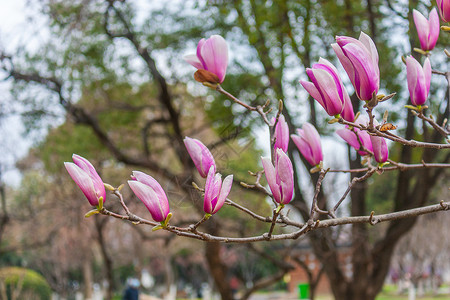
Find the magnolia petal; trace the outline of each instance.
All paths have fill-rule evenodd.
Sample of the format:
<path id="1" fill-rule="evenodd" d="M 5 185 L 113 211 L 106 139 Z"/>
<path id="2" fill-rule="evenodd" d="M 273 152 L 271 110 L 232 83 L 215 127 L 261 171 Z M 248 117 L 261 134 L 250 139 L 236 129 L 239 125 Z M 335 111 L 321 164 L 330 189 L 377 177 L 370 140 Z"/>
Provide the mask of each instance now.
<path id="1" fill-rule="evenodd" d="M 148 186 L 153 189 L 153 190 L 156 194 L 163 208 L 163 210 L 169 210 L 168 200 L 165 192 L 159 183 L 151 176 L 142 172 L 138 171 L 134 171 L 132 172 L 134 179 Z"/>
<path id="2" fill-rule="evenodd" d="M 188 138 L 190 137 L 185 137 L 184 142 L 185 146 L 199 173 L 203 178 L 207 177 L 209 169 L 213 167 L 215 172 L 216 167 L 214 159 L 211 153 L 207 147 L 203 143 L 196 139 Z"/>
<path id="3" fill-rule="evenodd" d="M 289 139 L 289 130 L 287 122 L 285 121 L 285 117 L 282 115 L 280 115 L 277 123 L 275 129 L 274 138 L 275 136 L 275 148 L 279 148 L 283 150 L 285 153 L 288 149 Z"/>
<path id="4" fill-rule="evenodd" d="M 343 109 L 343 100 L 340 96 L 338 90 L 338 85 L 335 80 L 335 79 L 330 73 L 325 70 L 321 69 L 313 69 L 309 74 L 312 82 L 317 88 L 321 94 L 324 102 L 324 107 L 327 113 L 333 116 L 341 113 Z"/>
<path id="5" fill-rule="evenodd" d="M 439 37 L 440 29 L 440 25 L 438 13 L 437 14 L 436 8 L 433 8 L 430 13 L 429 16 L 429 27 L 428 46 L 428 50 L 432 50 L 434 48 Z"/>
<path id="6" fill-rule="evenodd" d="M 342 118 L 347 121 L 349 122 L 353 122 L 355 118 L 355 116 L 352 103 L 351 104 L 351 100 L 348 94 L 344 88 L 344 103 L 343 110 L 341 113 Z"/>
<path id="7" fill-rule="evenodd" d="M 79 187 L 88 200 L 92 206 L 96 206 L 99 204 L 98 199 L 92 179 L 88 173 L 84 170 L 77 166 L 76 164 L 68 162 L 64 163 L 66 169 L 71 177 Z"/>
<path id="8" fill-rule="evenodd" d="M 360 149 L 360 145 L 358 141 L 358 139 L 355 133 L 348 129 L 338 129 L 340 130 L 336 130 L 336 133 L 345 141 L 352 147 L 357 150 Z"/>
<path id="9" fill-rule="evenodd" d="M 427 92 L 427 98 L 430 90 L 432 71 L 431 64 L 429 58 L 427 57 L 424 62 L 423 71 L 425 79 L 426 90 Z"/>
<path id="10" fill-rule="evenodd" d="M 200 69 L 208 70 L 204 60 L 202 57 L 201 52 L 201 50 L 206 41 L 203 37 L 199 42 L 197 46 L 196 56 L 201 64 L 202 67 Z"/>
<path id="11" fill-rule="evenodd" d="M 185 61 L 193 66 L 198 69 L 203 69 L 203 65 L 197 56 L 198 55 L 192 54 L 191 55 L 187 55 L 182 58 L 185 60 Z"/>
<path id="12" fill-rule="evenodd" d="M 300 152 L 307 161 L 313 166 L 315 166 L 316 165 L 314 159 L 311 149 L 309 145 L 303 137 L 299 135 L 291 135 L 291 137 L 294 143 L 297 147 Z"/>
<path id="13" fill-rule="evenodd" d="M 313 165 L 316 165 L 320 163 L 323 159 L 322 149 L 321 145 L 320 136 L 315 127 L 311 124 L 306 122 L 302 127 L 304 133 L 304 137 L 308 143 L 311 149 L 311 153 L 312 153 L 315 164 Z"/>
<path id="14" fill-rule="evenodd" d="M 286 153 L 282 152 L 281 150 L 277 150 L 277 162 L 276 171 L 281 182 L 280 182 L 282 194 L 281 204 L 285 204 L 289 203 L 292 199 L 294 186 L 293 171 L 293 166 L 289 158 Z"/>
<path id="15" fill-rule="evenodd" d="M 86 172 L 91 177 L 95 190 L 97 194 L 97 197 L 101 197 L 106 198 L 106 192 L 102 179 L 101 179 L 93 165 L 86 159 L 78 155 L 74 154 L 73 153 L 72 158 L 75 164 Z"/>
<path id="16" fill-rule="evenodd" d="M 221 36 L 217 35 L 213 35 L 203 44 L 200 50 L 201 57 L 204 62 L 205 69 L 215 74 L 219 77 L 220 83 L 222 83 L 225 77 L 226 72 L 228 63 L 228 47 L 226 41 Z"/>
<path id="17" fill-rule="evenodd" d="M 301 80 L 300 82 L 301 84 L 312 97 L 317 101 L 318 101 L 321 106 L 325 109 L 326 109 L 326 107 L 323 99 L 320 93 L 313 83 Z"/>
<path id="18" fill-rule="evenodd" d="M 379 86 L 379 77 L 375 69 L 378 69 L 378 66 L 374 66 L 370 58 L 364 50 L 354 44 L 348 44 L 344 47 L 344 51 L 351 62 L 355 71 L 355 80 L 353 83 L 358 96 L 362 100 L 371 100 L 374 92 L 377 93 Z"/>
<path id="19" fill-rule="evenodd" d="M 354 86 L 355 76 L 356 76 L 351 62 L 348 58 L 344 53 L 341 48 L 337 43 L 336 43 L 331 44 L 331 45 L 337 56 L 341 64 L 348 75 L 350 80 Z"/>
<path id="20" fill-rule="evenodd" d="M 262 162 L 264 171 L 265 173 L 266 179 L 272 192 L 274 199 L 278 202 L 278 204 L 281 199 L 281 195 L 279 186 L 277 182 L 276 177 L 275 169 L 270 158 L 266 157 L 261 157 Z"/>
<path id="21" fill-rule="evenodd" d="M 375 44 L 372 39 L 368 35 L 363 32 L 361 32 L 360 35 L 359 40 L 365 47 L 368 51 L 372 60 L 373 65 L 378 66 L 379 58 L 377 49 Z M 379 77 L 379 69 L 377 68 L 378 73 L 377 74 Z"/>
<path id="22" fill-rule="evenodd" d="M 130 187 L 133 191 L 136 196 L 142 201 L 149 211 L 153 219 L 157 222 L 161 222 L 165 220 L 169 212 L 168 205 L 164 205 L 164 201 L 160 201 L 160 200 L 156 192 L 149 186 L 145 184 L 138 181 L 133 180 L 129 180 L 128 183 Z"/>
<path id="23" fill-rule="evenodd" d="M 430 50 L 428 46 L 429 33 L 430 31 L 429 23 L 425 16 L 424 16 L 418 11 L 414 9 L 413 10 L 413 17 L 415 25 L 418 35 L 422 50 L 426 50 L 424 51 Z"/>
<path id="24" fill-rule="evenodd" d="M 370 136 L 370 138 L 372 143 L 374 156 L 376 161 L 379 163 L 383 163 L 387 161 L 388 157 L 388 148 L 385 139 L 381 137 L 377 136 Z"/>
<path id="25" fill-rule="evenodd" d="M 216 213 L 219 209 L 220 210 L 229 194 L 230 193 L 233 181 L 233 175 L 228 175 L 223 181 L 219 196 L 218 197 L 217 202 L 212 212 L 212 214 Z"/>

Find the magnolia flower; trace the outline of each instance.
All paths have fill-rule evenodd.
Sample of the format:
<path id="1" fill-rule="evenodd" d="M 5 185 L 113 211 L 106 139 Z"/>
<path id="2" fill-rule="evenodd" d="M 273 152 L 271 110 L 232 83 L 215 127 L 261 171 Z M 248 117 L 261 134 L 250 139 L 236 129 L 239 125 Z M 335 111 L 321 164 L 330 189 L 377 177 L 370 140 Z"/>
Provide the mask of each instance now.
<path id="1" fill-rule="evenodd" d="M 199 173 L 203 178 L 206 178 L 211 167 L 213 168 L 215 173 L 216 167 L 215 162 L 213 157 L 211 153 L 207 147 L 203 143 L 196 139 L 188 138 L 190 137 L 185 137 L 184 142 L 185 146 Z"/>
<path id="2" fill-rule="evenodd" d="M 282 149 L 278 148 L 275 153 L 276 157 L 275 162 L 275 167 L 272 163 L 271 159 L 267 157 L 262 157 L 262 162 L 266 178 L 272 193 L 274 200 L 281 205 L 288 204 L 292 200 L 294 187 L 293 171 L 293 167 L 291 161 L 287 155 Z"/>
<path id="3" fill-rule="evenodd" d="M 319 103 L 331 117 L 341 114 L 346 106 L 345 118 L 346 120 L 352 122 L 353 120 L 351 114 L 354 117 L 350 99 L 343 85 L 341 78 L 339 77 L 337 69 L 326 59 L 320 58 L 318 63 L 314 64 L 311 68 L 307 68 L 306 72 L 312 82 L 300 81 L 302 85 L 313 98 L 319 102 Z M 348 117 L 352 120 L 347 120 Z"/>
<path id="4" fill-rule="evenodd" d="M 233 180 L 233 175 L 229 175 L 224 179 L 222 184 L 222 175 L 218 173 L 216 175 L 214 169 L 210 168 L 206 181 L 205 187 L 204 204 L 204 209 L 205 213 L 210 214 L 215 214 L 223 205 L 226 199 L 230 192 Z"/>
<path id="5" fill-rule="evenodd" d="M 66 169 L 71 177 L 79 187 L 88 200 L 92 206 L 99 206 L 99 200 L 101 197 L 103 202 L 105 201 L 106 193 L 104 185 L 102 180 L 91 163 L 86 159 L 78 155 L 73 154 L 72 158 L 74 163 L 66 162 L 64 164 Z"/>
<path id="6" fill-rule="evenodd" d="M 322 149 L 321 147 L 320 136 L 315 127 L 309 123 L 305 123 L 301 129 L 297 129 L 297 135 L 291 135 L 292 140 L 293 140 L 300 152 L 305 158 L 312 166 L 318 166 L 323 159 Z"/>
<path id="7" fill-rule="evenodd" d="M 132 180 L 127 181 L 134 193 L 144 204 L 146 206 L 152 217 L 156 222 L 161 222 L 165 221 L 170 211 L 168 200 L 166 195 L 160 184 L 152 177 L 142 172 L 137 171 L 133 171 Z"/>
<path id="8" fill-rule="evenodd" d="M 341 117 L 345 120 L 349 122 L 353 122 L 355 120 L 355 116 L 352 104 L 350 99 L 349 97 L 347 102 L 347 99 L 344 103 L 344 107 L 343 110 L 341 114 Z"/>
<path id="9" fill-rule="evenodd" d="M 377 93 L 379 88 L 380 74 L 378 64 L 378 53 L 375 44 L 369 36 L 362 32 L 361 32 L 359 40 L 351 37 L 341 36 L 336 37 L 336 43 L 331 45 L 333 48 L 350 79 L 355 89 L 357 95 L 359 99 L 367 101 L 371 100 L 373 95 Z"/>
<path id="10" fill-rule="evenodd" d="M 450 22 L 450 1 L 448 0 L 436 0 L 437 5 L 442 21 L 446 22 Z"/>
<path id="11" fill-rule="evenodd" d="M 363 156 L 369 154 L 366 152 L 361 150 L 361 145 L 368 150 L 372 152 L 373 150 L 371 141 L 370 136 L 367 132 L 354 127 L 352 132 L 347 125 L 346 128 L 337 130 L 336 133 L 343 139 L 361 155 Z M 368 121 L 367 116 L 359 116 L 355 123 L 360 124 L 367 125 Z"/>
<path id="12" fill-rule="evenodd" d="M 385 140 L 383 137 L 375 136 L 370 135 L 371 143 L 372 143 L 374 156 L 376 161 L 381 164 L 387 161 L 389 153 L 387 145 Z"/>
<path id="13" fill-rule="evenodd" d="M 419 105 L 423 105 L 426 101 L 429 93 L 431 80 L 432 71 L 430 61 L 427 57 L 426 57 L 423 68 L 417 60 L 413 56 L 408 56 L 406 60 L 407 72 L 407 78 L 408 88 L 412 104 L 417 106 Z"/>
<path id="14" fill-rule="evenodd" d="M 289 140 L 289 130 L 288 125 L 283 115 L 279 115 L 278 121 L 275 127 L 274 137 L 275 139 L 275 143 L 274 147 L 275 149 L 279 148 L 283 150 L 285 152 L 287 152 L 288 148 Z M 275 118 L 273 118 L 272 122 L 274 123 L 275 122 Z"/>
<path id="15" fill-rule="evenodd" d="M 228 63 L 228 47 L 224 38 L 219 35 L 213 35 L 208 39 L 201 39 L 198 44 L 196 54 L 188 55 L 184 57 L 184 60 L 199 70 L 204 70 L 209 72 L 196 73 L 195 79 L 201 82 L 206 81 L 214 83 L 222 83 L 224 80 Z"/>
<path id="16" fill-rule="evenodd" d="M 417 31 L 422 50 L 427 51 L 432 50 L 435 46 L 436 43 L 439 36 L 440 26 L 438 14 L 434 7 L 429 14 L 429 21 L 418 11 L 414 9 L 413 14 L 414 21 Z"/>

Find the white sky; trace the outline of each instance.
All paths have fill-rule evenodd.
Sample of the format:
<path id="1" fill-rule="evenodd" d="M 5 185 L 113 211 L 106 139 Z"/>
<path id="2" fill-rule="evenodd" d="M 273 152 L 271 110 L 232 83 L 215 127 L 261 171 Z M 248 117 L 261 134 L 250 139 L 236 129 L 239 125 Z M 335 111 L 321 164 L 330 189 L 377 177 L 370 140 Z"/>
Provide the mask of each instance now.
<path id="1" fill-rule="evenodd" d="M 9 115 L 8 113 L 12 108 L 5 105 L 10 99 L 8 82 L 0 81 L 0 107 L 1 111 L 8 115 L 0 117 L 0 161 L 2 172 L 2 179 L 9 185 L 17 186 L 20 182 L 21 177 L 19 172 L 14 167 L 14 162 L 27 154 L 31 143 L 22 137 L 24 128 L 18 115 Z M 36 34 L 39 28 L 36 21 L 32 21 L 29 17 L 30 9 L 25 0 L 0 0 L 0 49 L 7 53 L 11 53 L 20 45 L 27 45 L 27 47 L 35 47 L 39 44 L 40 34 Z M 3 79 L 6 75 L 0 72 L 0 78 Z"/>

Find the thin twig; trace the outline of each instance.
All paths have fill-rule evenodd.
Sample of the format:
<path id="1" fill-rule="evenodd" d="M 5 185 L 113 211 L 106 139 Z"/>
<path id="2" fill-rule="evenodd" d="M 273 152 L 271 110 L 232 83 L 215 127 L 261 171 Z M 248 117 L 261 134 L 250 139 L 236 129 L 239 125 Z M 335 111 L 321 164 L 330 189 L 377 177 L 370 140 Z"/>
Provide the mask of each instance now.
<path id="1" fill-rule="evenodd" d="M 340 117 L 339 123 L 352 126 L 365 131 L 372 135 L 375 135 L 386 138 L 399 143 L 405 145 L 412 147 L 430 148 L 437 149 L 450 149 L 450 144 L 439 144 L 435 143 L 421 142 L 414 140 L 407 140 L 401 137 L 395 135 L 389 132 L 381 132 L 374 127 L 370 130 L 370 125 L 367 127 L 351 122 L 346 121 Z M 373 118 L 372 114 L 369 115 Z"/>
<path id="2" fill-rule="evenodd" d="M 360 177 L 354 177 L 350 183 L 349 184 L 347 189 L 340 199 L 330 212 L 330 214 L 334 217 L 336 211 L 347 196 L 350 191 L 355 183 L 364 181 L 365 180 L 372 176 L 377 169 L 378 168 L 372 167 L 362 176 Z"/>

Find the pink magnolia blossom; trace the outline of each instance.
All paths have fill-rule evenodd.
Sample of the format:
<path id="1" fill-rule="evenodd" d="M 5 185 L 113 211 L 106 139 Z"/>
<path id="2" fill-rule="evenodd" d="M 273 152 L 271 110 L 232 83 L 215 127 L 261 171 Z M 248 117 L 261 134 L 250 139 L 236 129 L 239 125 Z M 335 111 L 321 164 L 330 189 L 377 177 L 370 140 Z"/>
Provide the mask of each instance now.
<path id="1" fill-rule="evenodd" d="M 278 148 L 275 153 L 276 157 L 275 162 L 275 167 L 272 163 L 271 159 L 267 157 L 262 157 L 262 162 L 266 178 L 272 193 L 274 200 L 281 205 L 287 204 L 292 200 L 294 188 L 293 166 L 288 156 L 282 149 Z"/>
<path id="2" fill-rule="evenodd" d="M 274 137 L 275 139 L 275 143 L 274 147 L 275 149 L 279 148 L 283 150 L 285 152 L 287 152 L 289 143 L 289 130 L 287 122 L 285 121 L 285 117 L 281 114 L 278 119 L 278 121 L 275 127 Z M 275 118 L 273 118 L 272 122 L 274 123 L 275 122 Z"/>
<path id="3" fill-rule="evenodd" d="M 91 163 L 86 159 L 78 155 L 73 154 L 72 158 L 74 163 L 66 162 L 64 164 L 66 169 L 71 177 L 79 187 L 88 200 L 92 206 L 99 206 L 99 198 L 102 197 L 105 202 L 106 193 L 104 185 L 102 180 Z"/>
<path id="4" fill-rule="evenodd" d="M 429 20 L 418 11 L 414 9 L 413 14 L 414 21 L 417 31 L 422 50 L 427 51 L 432 50 L 435 46 L 439 36 L 440 26 L 438 14 L 434 7 L 429 14 Z"/>
<path id="5" fill-rule="evenodd" d="M 213 168 L 215 173 L 216 167 L 215 162 L 213 156 L 207 147 L 203 143 L 196 139 L 185 137 L 184 142 L 185 146 L 199 173 L 203 178 L 206 178 L 211 167 Z"/>
<path id="6" fill-rule="evenodd" d="M 307 68 L 306 72 L 312 82 L 304 81 L 299 81 L 302 85 L 313 98 L 319 102 L 319 103 L 331 117 L 342 113 L 345 106 L 346 110 L 343 116 L 345 120 L 352 122 L 354 117 L 353 110 L 350 99 L 343 85 L 341 78 L 339 77 L 337 69 L 326 59 L 320 58 L 318 63 L 314 64 L 311 68 Z"/>
<path id="7" fill-rule="evenodd" d="M 300 152 L 304 157 L 312 166 L 318 166 L 323 159 L 322 149 L 321 147 L 320 136 L 316 129 L 313 125 L 309 123 L 305 123 L 301 129 L 297 129 L 297 135 L 291 135 L 292 140 L 293 140 Z"/>
<path id="8" fill-rule="evenodd" d="M 353 128 L 354 131 L 350 130 L 347 125 L 346 128 L 337 130 L 336 133 L 343 139 L 361 155 L 363 156 L 368 154 L 366 151 L 359 150 L 361 145 L 370 151 L 373 151 L 370 135 L 365 131 L 361 130 L 357 128 Z M 355 123 L 359 124 L 368 125 L 368 120 L 366 116 L 359 116 Z"/>
<path id="9" fill-rule="evenodd" d="M 222 175 L 218 173 L 216 175 L 214 169 L 210 168 L 206 181 L 205 187 L 204 204 L 204 209 L 205 213 L 210 214 L 215 214 L 223 205 L 226 199 L 230 192 L 232 185 L 233 179 L 233 175 L 229 175 L 224 179 L 222 184 Z"/>
<path id="10" fill-rule="evenodd" d="M 389 153 L 387 145 L 385 139 L 382 137 L 369 135 L 372 143 L 374 156 L 376 161 L 381 164 L 387 161 Z"/>
<path id="11" fill-rule="evenodd" d="M 228 63 L 228 47 L 226 42 L 224 38 L 219 35 L 213 35 L 207 39 L 201 39 L 198 44 L 197 49 L 197 53 L 195 54 L 185 56 L 184 60 L 199 70 L 205 70 L 211 72 L 217 76 L 219 81 L 216 83 L 222 83 L 225 77 Z"/>
<path id="12" fill-rule="evenodd" d="M 450 0 L 436 0 L 437 5 L 441 18 L 443 22 L 450 22 Z"/>
<path id="13" fill-rule="evenodd" d="M 378 93 L 380 77 L 378 62 L 378 53 L 375 44 L 369 36 L 362 32 L 361 33 L 359 39 L 343 36 L 336 36 L 336 43 L 331 45 L 348 75 L 355 89 L 357 95 L 359 99 L 367 101 L 371 100 L 374 93 Z"/>
<path id="14" fill-rule="evenodd" d="M 427 57 L 426 57 L 423 68 L 417 60 L 413 56 L 408 56 L 406 60 L 407 72 L 407 78 L 408 88 L 412 104 L 417 106 L 422 105 L 426 102 L 429 93 L 431 80 L 432 71 L 430 61 Z"/>
<path id="15" fill-rule="evenodd" d="M 170 211 L 168 200 L 166 195 L 160 184 L 152 177 L 142 172 L 137 171 L 133 171 L 132 180 L 127 181 L 134 193 L 144 204 L 146 206 L 152 217 L 156 222 L 161 222 L 165 221 Z"/>

